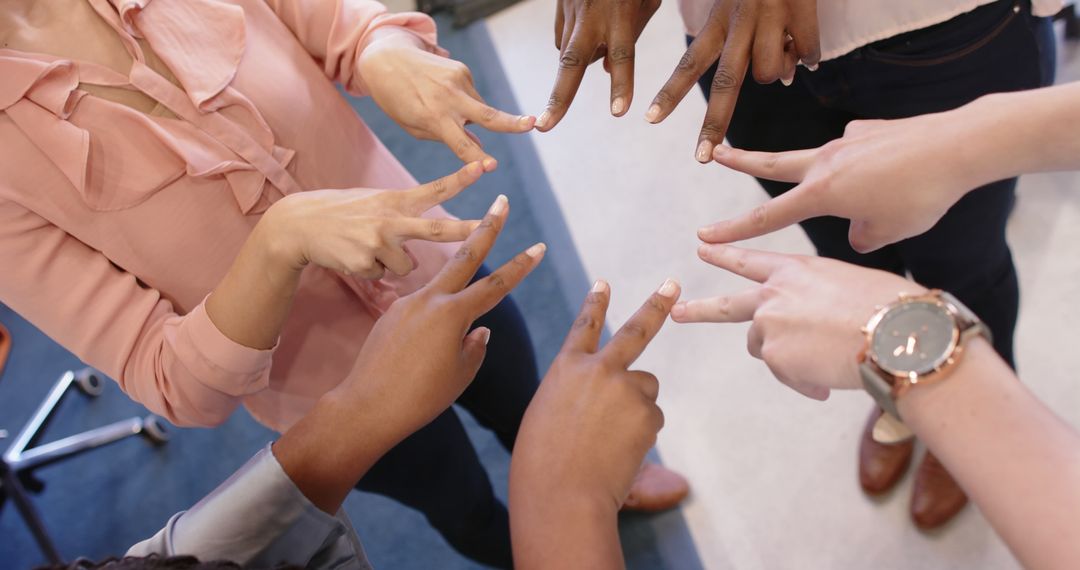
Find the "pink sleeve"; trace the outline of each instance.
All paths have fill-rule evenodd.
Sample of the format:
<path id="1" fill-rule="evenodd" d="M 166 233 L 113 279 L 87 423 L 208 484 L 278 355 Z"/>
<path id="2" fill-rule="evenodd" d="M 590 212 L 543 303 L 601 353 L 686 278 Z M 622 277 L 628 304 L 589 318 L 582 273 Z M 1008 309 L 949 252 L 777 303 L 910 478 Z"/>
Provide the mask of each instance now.
<path id="1" fill-rule="evenodd" d="M 429 16 L 417 12 L 389 13 L 383 4 L 374 0 L 265 0 L 270 7 L 306 49 L 322 66 L 327 77 L 343 85 L 349 93 L 358 96 L 366 95 L 368 91 L 357 69 L 357 62 L 362 51 L 378 38 L 390 33 L 406 33 L 421 41 L 430 51 L 446 53 L 437 46 L 436 25 Z"/>
<path id="2" fill-rule="evenodd" d="M 184 317 L 177 314 L 168 300 L 113 264 L 108 259 L 44 219 L 15 203 L 0 200 L 0 300 L 90 365 L 115 378 L 128 396 L 180 426 L 213 426 L 221 423 L 238 407 L 241 397 L 267 387 L 272 350 L 257 350 L 240 345 L 226 338 L 211 322 L 201 304 Z"/>

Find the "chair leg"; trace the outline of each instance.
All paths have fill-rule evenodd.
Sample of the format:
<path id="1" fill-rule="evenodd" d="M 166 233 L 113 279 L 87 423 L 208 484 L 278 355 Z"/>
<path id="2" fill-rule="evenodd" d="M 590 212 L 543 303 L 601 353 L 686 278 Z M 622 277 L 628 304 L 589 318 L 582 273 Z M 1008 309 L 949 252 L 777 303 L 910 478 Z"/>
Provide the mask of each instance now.
<path id="1" fill-rule="evenodd" d="M 1 482 L 3 487 L 2 491 L 5 496 L 11 498 L 42 552 L 51 564 L 59 564 L 63 561 L 56 547 L 52 541 L 36 509 L 30 500 L 28 494 L 19 481 L 17 476 L 9 469 L 7 465 L 3 465 Z"/>

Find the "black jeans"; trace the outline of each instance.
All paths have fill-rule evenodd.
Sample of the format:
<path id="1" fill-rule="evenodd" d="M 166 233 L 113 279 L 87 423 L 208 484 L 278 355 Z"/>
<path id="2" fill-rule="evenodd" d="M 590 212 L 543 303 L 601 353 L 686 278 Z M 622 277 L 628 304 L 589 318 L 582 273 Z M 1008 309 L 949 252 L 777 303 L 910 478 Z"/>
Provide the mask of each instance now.
<path id="1" fill-rule="evenodd" d="M 512 567 L 508 512 L 505 506 L 496 498 L 488 476 L 459 419 L 453 410 L 448 410 L 388 452 L 357 485 L 358 489 L 390 497 L 423 513 L 431 525 L 460 553 L 486 565 L 507 568 Z M 479 319 L 474 326 L 487 326 L 492 332 L 484 362 L 476 378 L 458 401 L 480 424 L 493 431 L 506 449 L 511 451 L 523 415 L 539 384 L 537 367 L 530 337 L 519 309 L 508 296 L 493 310 Z M 483 266 L 474 279 L 485 277 L 490 271 Z"/>
<path id="2" fill-rule="evenodd" d="M 1049 19 L 1033 17 L 1027 1 L 999 0 L 946 22 L 871 44 L 839 58 L 822 63 L 815 73 L 799 67 L 793 86 L 758 85 L 749 73 L 741 90 L 727 136 L 735 148 L 774 152 L 817 147 L 842 136 L 848 122 L 859 119 L 893 119 L 953 109 L 989 93 L 1031 89 L 1052 84 L 1055 60 L 1053 31 Z M 990 184 L 966 195 L 928 232 L 868 254 L 855 253 L 847 241 L 849 221 L 833 217 L 814 218 L 801 224 L 820 255 L 910 276 L 922 285 L 950 291 L 984 320 L 993 332 L 995 349 L 1013 365 L 1013 335 L 1019 309 L 1019 289 L 1016 271 L 1006 239 L 1006 224 L 1015 201 L 1016 178 Z M 760 183 L 771 196 L 781 195 L 795 185 L 759 179 Z M 715 66 L 699 80 L 707 97 Z"/>

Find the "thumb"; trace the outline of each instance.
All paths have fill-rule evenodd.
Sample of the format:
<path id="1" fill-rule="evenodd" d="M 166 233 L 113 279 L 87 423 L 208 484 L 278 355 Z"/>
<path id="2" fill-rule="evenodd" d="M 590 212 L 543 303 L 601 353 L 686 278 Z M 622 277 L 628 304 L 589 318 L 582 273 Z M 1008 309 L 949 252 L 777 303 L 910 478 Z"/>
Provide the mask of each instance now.
<path id="1" fill-rule="evenodd" d="M 467 373 L 468 383 L 471 383 L 479 370 L 486 355 L 487 345 L 490 338 L 491 332 L 487 327 L 478 327 L 465 336 L 462 352 L 464 365 L 464 371 Z"/>

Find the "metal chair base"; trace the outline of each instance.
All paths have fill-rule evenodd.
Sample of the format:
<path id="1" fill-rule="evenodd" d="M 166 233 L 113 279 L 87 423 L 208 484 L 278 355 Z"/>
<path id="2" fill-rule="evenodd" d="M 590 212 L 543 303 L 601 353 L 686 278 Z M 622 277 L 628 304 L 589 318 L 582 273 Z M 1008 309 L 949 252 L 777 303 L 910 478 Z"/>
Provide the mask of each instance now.
<path id="1" fill-rule="evenodd" d="M 50 563 L 61 563 L 62 559 L 30 498 L 30 492 L 40 492 L 44 485 L 32 474 L 35 469 L 134 435 L 143 435 L 157 446 L 168 441 L 170 434 L 163 420 L 154 415 L 124 420 L 48 443 L 35 445 L 62 399 L 73 385 L 86 396 L 95 397 L 101 394 L 105 384 L 95 371 L 88 369 L 78 372 L 66 371 L 54 385 L 48 395 L 0 458 L 0 506 L 10 497 L 33 535 L 39 547 Z M 8 434 L 0 430 L 0 439 Z"/>

